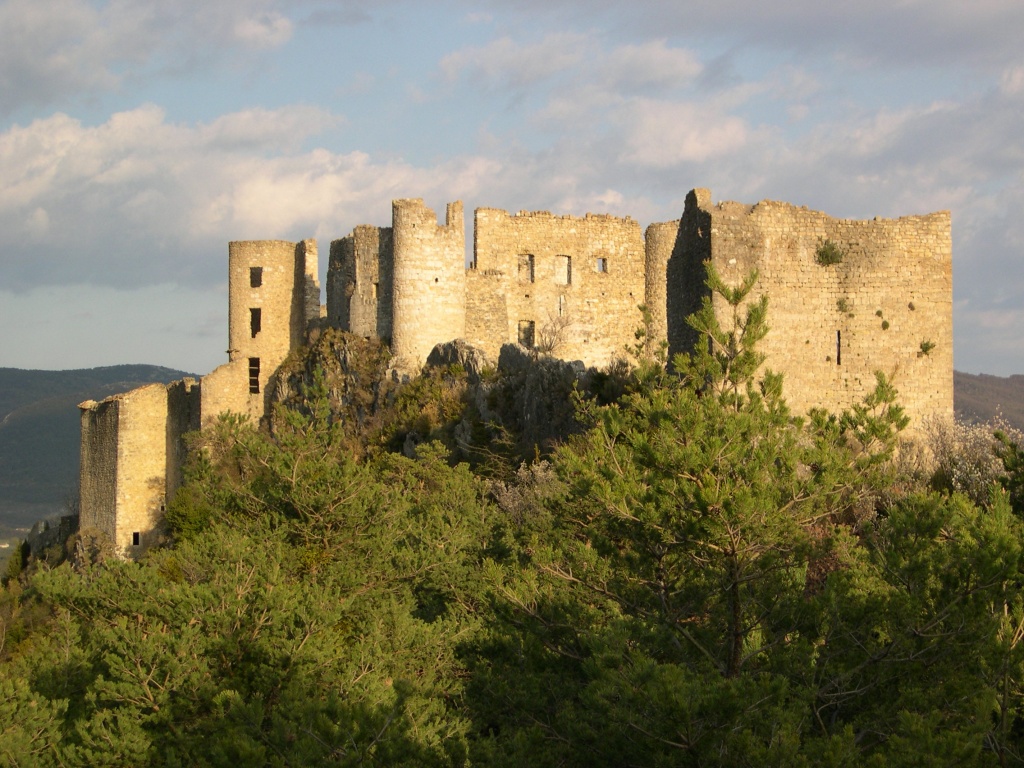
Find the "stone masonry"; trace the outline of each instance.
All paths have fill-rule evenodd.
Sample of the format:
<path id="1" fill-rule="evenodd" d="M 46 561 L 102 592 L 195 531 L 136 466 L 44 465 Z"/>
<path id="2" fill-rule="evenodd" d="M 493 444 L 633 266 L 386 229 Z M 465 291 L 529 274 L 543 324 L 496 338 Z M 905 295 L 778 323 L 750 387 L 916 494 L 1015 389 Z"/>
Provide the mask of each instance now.
<path id="1" fill-rule="evenodd" d="M 267 415 L 277 370 L 286 357 L 304 344 L 308 330 L 320 323 L 389 341 L 399 371 L 415 374 L 436 344 L 460 338 L 495 358 L 503 345 L 516 342 L 539 353 L 600 367 L 624 356 L 642 322 L 641 303 L 650 312 L 649 343 L 668 345 L 670 353 L 691 351 L 697 340 L 685 321 L 706 296 L 704 263 L 710 261 L 727 283 L 737 284 L 755 269 L 759 275 L 751 299 L 768 294 L 770 330 L 762 345 L 767 367 L 784 375 L 784 393 L 795 413 L 819 406 L 835 411 L 856 403 L 873 388 L 875 370 L 891 376 L 914 427 L 926 416 L 952 417 L 952 305 L 950 220 L 948 212 L 889 220 L 849 221 L 779 202 L 712 204 L 708 189 L 690 191 L 680 220 L 651 224 L 644 233 L 632 218 L 590 214 L 580 217 L 480 208 L 475 211 L 472 256 L 467 266 L 462 202 L 449 203 L 443 224 L 420 198 L 393 201 L 391 227 L 361 225 L 330 245 L 325 307 L 319 306 L 316 242 L 248 241 L 229 243 L 229 361 L 198 382 L 146 386 L 102 401 L 82 403 L 81 525 L 107 535 L 123 555 L 135 557 L 158 535 L 165 505 L 181 481 L 182 435 L 231 410 L 258 421 Z"/>
<path id="2" fill-rule="evenodd" d="M 288 355 L 304 343 L 308 327 L 320 317 L 316 242 L 308 240 L 297 243 L 278 241 L 246 241 L 229 243 L 229 361 L 195 383 L 191 378 L 168 386 L 152 384 L 98 402 L 88 401 L 81 404 L 80 528 L 104 535 L 121 555 L 136 557 L 159 537 L 166 504 L 180 484 L 185 451 L 183 436 L 208 424 L 228 410 L 259 421 L 268 411 L 277 369 Z"/>
<path id="3" fill-rule="evenodd" d="M 502 345 L 515 341 L 567 360 L 580 360 L 589 365 L 603 365 L 621 355 L 642 320 L 638 307 L 644 300 L 644 242 L 639 225 L 631 219 L 589 214 L 585 217 L 557 216 L 544 212 L 509 214 L 502 210 L 482 208 L 475 212 L 475 258 L 467 275 L 466 340 L 496 359 Z"/>
<path id="4" fill-rule="evenodd" d="M 152 384 L 108 398 L 101 402 L 87 401 L 80 405 L 82 421 L 80 500 L 80 530 L 102 533 L 112 542 L 118 552 L 133 555 L 140 553 L 159 535 L 167 500 L 180 485 L 185 451 L 183 434 L 199 427 L 198 384 L 190 378 L 170 385 Z"/>
<path id="5" fill-rule="evenodd" d="M 202 378 L 202 419 L 205 423 L 226 411 L 244 414 L 255 420 L 262 418 L 268 411 L 276 371 L 289 353 L 304 343 L 308 326 L 320 315 L 320 290 L 317 278 L 317 248 L 315 240 L 305 240 L 298 243 L 279 241 L 242 241 L 229 243 L 229 362 Z"/>
<path id="6" fill-rule="evenodd" d="M 687 197 L 677 249 L 668 271 L 669 352 L 688 351 L 695 341 L 685 325 L 685 316 L 696 310 L 705 292 L 703 260 L 709 259 L 726 284 L 738 284 L 754 269 L 759 275 L 751 299 L 767 294 L 769 332 L 759 348 L 766 356 L 766 367 L 783 374 L 786 400 L 796 413 L 818 406 L 835 411 L 852 406 L 875 388 L 875 371 L 884 372 L 900 391 L 900 401 L 915 426 L 927 415 L 953 418 L 952 267 L 949 213 L 863 221 L 839 219 L 785 203 L 766 201 L 750 206 L 730 202 L 712 206 L 708 190 L 696 190 Z M 821 263 L 819 252 L 825 243 L 833 245 L 839 262 Z M 717 299 L 717 307 L 724 312 L 724 301 Z"/>

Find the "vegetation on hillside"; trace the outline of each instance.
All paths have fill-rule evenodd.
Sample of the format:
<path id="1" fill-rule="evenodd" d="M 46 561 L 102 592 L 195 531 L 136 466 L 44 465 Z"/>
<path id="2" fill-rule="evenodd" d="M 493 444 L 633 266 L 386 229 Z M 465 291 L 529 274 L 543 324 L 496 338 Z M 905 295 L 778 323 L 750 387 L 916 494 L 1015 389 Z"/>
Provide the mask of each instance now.
<path id="1" fill-rule="evenodd" d="M 451 366 L 399 389 L 364 371 L 383 371 L 375 352 L 333 336 L 296 366 L 271 430 L 261 431 L 228 416 L 198 440 L 185 485 L 167 512 L 173 540 L 136 563 L 98 557 L 10 576 L 0 607 L 0 765 L 397 765 L 588 766 L 1013 765 L 1024 761 L 1024 559 L 1024 461 L 1014 440 L 1001 441 L 998 482 L 971 499 L 946 479 L 912 475 L 892 455 L 905 418 L 885 377 L 862 405 L 840 414 L 791 415 L 776 376 L 755 377 L 769 310 L 763 302 L 744 309 L 745 287 L 729 288 L 712 279 L 712 287 L 735 307 L 733 322 L 722 328 L 708 304 L 690 322 L 708 346 L 666 368 L 656 359 L 588 381 L 569 396 L 566 439 L 539 441 L 525 462 L 522 434 L 535 425 L 503 401 L 501 373 L 487 372 L 471 386 L 466 371 Z"/>

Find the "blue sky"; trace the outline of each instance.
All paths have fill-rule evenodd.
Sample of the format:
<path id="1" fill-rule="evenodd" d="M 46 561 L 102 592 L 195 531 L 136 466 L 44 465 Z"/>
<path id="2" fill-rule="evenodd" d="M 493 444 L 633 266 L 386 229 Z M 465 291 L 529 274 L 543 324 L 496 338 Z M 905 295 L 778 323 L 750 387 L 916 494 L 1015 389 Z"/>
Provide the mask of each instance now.
<path id="1" fill-rule="evenodd" d="M 437 210 L 454 198 L 472 207 L 628 214 L 645 224 L 679 217 L 687 190 L 707 186 L 716 200 L 784 200 L 846 218 L 890 217 L 950 209 L 953 220 L 955 364 L 959 370 L 1005 375 L 1024 371 L 1024 48 L 1024 4 L 1017 0 L 863 0 L 859 4 L 798 0 L 542 0 L 408 2 L 401 0 L 0 0 L 0 328 L 0 366 L 55 369 L 144 362 L 204 373 L 226 360 L 226 258 L 229 239 L 318 238 L 324 264 L 329 243 L 361 223 L 388 224 L 392 197 L 422 197 Z"/>

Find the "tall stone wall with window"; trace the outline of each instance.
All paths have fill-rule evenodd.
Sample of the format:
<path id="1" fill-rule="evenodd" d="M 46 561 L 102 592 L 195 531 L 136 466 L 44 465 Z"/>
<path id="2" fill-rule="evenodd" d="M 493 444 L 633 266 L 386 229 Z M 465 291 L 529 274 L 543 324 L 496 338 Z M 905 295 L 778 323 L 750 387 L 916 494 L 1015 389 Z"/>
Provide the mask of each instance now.
<path id="1" fill-rule="evenodd" d="M 305 240 L 297 243 L 282 241 L 237 241 L 229 243 L 229 329 L 228 362 L 202 379 L 202 419 L 205 424 L 224 411 L 244 414 L 255 420 L 261 419 L 268 411 L 276 371 L 289 353 L 303 344 L 310 324 L 320 315 L 316 240 Z"/>
<path id="2" fill-rule="evenodd" d="M 638 306 L 644 302 L 645 266 L 644 238 L 636 220 L 605 215 L 557 216 L 547 212 L 522 212 L 513 215 L 499 209 L 481 208 L 475 211 L 473 266 L 469 274 L 466 302 L 466 340 L 496 357 L 502 344 L 518 342 L 564 359 L 581 360 L 590 365 L 605 365 L 624 354 L 625 345 L 635 343 L 634 333 L 642 322 Z"/>
<path id="3" fill-rule="evenodd" d="M 465 336 L 466 306 L 465 232 L 462 202 L 448 203 L 444 225 L 438 225 L 436 214 L 419 199 L 403 199 L 393 201 L 393 282 L 392 307 L 392 350 L 399 368 L 417 372 L 434 346 L 441 341 Z"/>
<path id="4" fill-rule="evenodd" d="M 305 342 L 310 325 L 320 317 L 320 293 L 317 277 L 317 247 L 313 239 L 295 243 L 280 241 L 246 241 L 229 243 L 229 361 L 204 377 L 199 385 L 189 378 L 171 385 L 148 385 L 97 403 L 90 401 L 81 404 L 81 470 L 80 489 L 81 527 L 96 530 L 111 540 L 119 553 L 136 557 L 158 537 L 166 504 L 181 483 L 185 451 L 184 434 L 207 424 L 226 410 L 260 420 L 269 410 L 276 372 L 286 357 Z"/>
<path id="5" fill-rule="evenodd" d="M 952 416 L 952 298 L 950 217 L 947 212 L 889 220 L 851 221 L 777 202 L 712 204 L 709 190 L 691 190 L 680 220 L 649 225 L 645 236 L 632 218 L 590 214 L 580 217 L 480 208 L 475 213 L 473 261 L 467 270 L 462 202 L 449 203 L 443 225 L 421 199 L 394 200 L 391 227 L 360 226 L 332 244 L 328 274 L 327 323 L 360 334 L 390 340 L 398 369 L 415 373 L 436 344 L 461 337 L 496 358 L 502 345 L 513 341 L 560 358 L 602 367 L 625 353 L 643 319 L 637 305 L 646 304 L 651 311 L 650 342 L 668 341 L 670 354 L 691 350 L 699 340 L 686 321 L 707 295 L 704 263 L 709 259 L 727 283 L 738 284 L 754 269 L 760 275 L 750 299 L 768 294 L 770 332 L 761 345 L 767 367 L 784 374 L 786 399 L 797 413 L 819 405 L 833 411 L 854 405 L 873 389 L 878 369 L 891 377 L 914 424 L 927 415 Z M 277 371 L 287 356 L 303 344 L 320 313 L 316 242 L 237 241 L 229 244 L 229 361 L 196 382 L 146 386 L 102 401 L 82 403 L 81 524 L 106 533 L 121 552 L 135 557 L 157 536 L 166 502 L 180 484 L 185 448 L 182 436 L 229 410 L 259 421 L 268 414 Z M 728 323 L 729 312 L 718 302 L 719 315 Z"/>
<path id="6" fill-rule="evenodd" d="M 927 415 L 953 417 L 952 310 L 952 255 L 949 213 L 945 212 L 891 219 L 858 220 L 840 219 L 785 203 L 765 201 L 752 206 L 729 202 L 712 205 L 705 189 L 688 197 L 683 219 L 686 243 L 673 257 L 679 263 L 669 265 L 668 316 L 680 318 L 698 304 L 703 293 L 704 271 L 699 259 L 707 255 L 726 283 L 736 285 L 754 269 L 759 275 L 751 299 L 767 293 L 769 333 L 761 345 L 768 368 L 784 374 L 784 394 L 796 413 L 818 406 L 835 411 L 857 403 L 874 388 L 876 370 L 887 374 L 900 391 L 900 401 L 915 425 Z M 671 348 L 684 352 L 694 341 L 683 335 L 678 321 L 669 327 Z M 728 314 L 722 301 L 715 299 L 724 322 Z"/>

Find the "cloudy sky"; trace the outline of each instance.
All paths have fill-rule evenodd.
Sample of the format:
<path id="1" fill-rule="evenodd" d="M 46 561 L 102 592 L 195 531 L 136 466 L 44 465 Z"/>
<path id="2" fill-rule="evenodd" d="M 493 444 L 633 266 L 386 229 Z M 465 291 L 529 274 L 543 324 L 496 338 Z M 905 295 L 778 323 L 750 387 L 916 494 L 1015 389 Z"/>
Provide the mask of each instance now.
<path id="1" fill-rule="evenodd" d="M 678 217 L 689 188 L 710 187 L 715 200 L 784 200 L 843 217 L 870 218 L 952 210 L 954 248 L 955 364 L 960 371 L 1024 374 L 1024 3 L 1019 0 L 864 0 L 856 4 L 797 0 L 190 0 L 0 0 L 0 328 L 0 366 L 54 369 L 144 362 L 204 373 L 226 360 L 226 243 L 233 239 L 318 237 L 324 262 L 329 242 L 361 223 L 388 224 L 392 197 L 422 197 L 437 210 L 454 198 L 474 207 L 628 214 L 645 224 Z"/>

